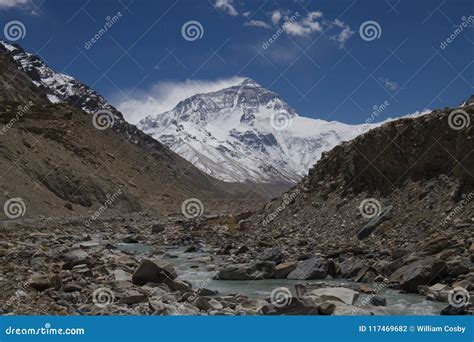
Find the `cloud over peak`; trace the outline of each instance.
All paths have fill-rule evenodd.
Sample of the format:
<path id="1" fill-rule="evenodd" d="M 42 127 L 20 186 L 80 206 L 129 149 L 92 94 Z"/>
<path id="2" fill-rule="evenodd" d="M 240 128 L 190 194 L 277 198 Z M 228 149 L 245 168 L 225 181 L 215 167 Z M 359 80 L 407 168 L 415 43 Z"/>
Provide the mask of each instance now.
<path id="1" fill-rule="evenodd" d="M 130 96 L 124 99 L 118 95 L 113 98 L 114 103 L 128 121 L 134 124 L 138 123 L 142 119 L 149 115 L 162 113 L 172 109 L 180 102 L 196 94 L 213 92 L 239 84 L 246 78 L 240 77 L 232 77 L 230 78 L 211 80 L 196 80 L 174 81 L 161 81 L 155 84 L 147 90 L 136 91 Z"/>

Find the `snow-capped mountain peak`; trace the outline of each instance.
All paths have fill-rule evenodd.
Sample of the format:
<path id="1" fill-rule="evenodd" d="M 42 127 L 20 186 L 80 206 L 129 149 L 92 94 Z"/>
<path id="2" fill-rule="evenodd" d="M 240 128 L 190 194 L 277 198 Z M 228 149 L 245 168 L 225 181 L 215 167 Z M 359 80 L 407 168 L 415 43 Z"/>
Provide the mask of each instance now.
<path id="1" fill-rule="evenodd" d="M 167 112 L 148 116 L 139 122 L 138 127 L 164 144 L 202 170 L 215 177 L 227 181 L 243 182 L 247 181 L 277 183 L 296 183 L 320 157 L 322 152 L 330 149 L 340 142 L 355 137 L 354 132 L 362 133 L 372 127 L 351 126 L 341 123 L 310 119 L 301 116 L 275 93 L 263 87 L 249 77 L 237 84 L 211 93 L 197 94 L 178 103 L 175 108 Z"/>

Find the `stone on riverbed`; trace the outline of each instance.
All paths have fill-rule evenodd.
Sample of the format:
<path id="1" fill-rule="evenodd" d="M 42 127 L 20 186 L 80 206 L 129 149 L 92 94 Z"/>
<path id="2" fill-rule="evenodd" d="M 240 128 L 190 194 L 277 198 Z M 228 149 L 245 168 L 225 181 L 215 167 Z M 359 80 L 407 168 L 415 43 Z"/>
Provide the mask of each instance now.
<path id="1" fill-rule="evenodd" d="M 128 290 L 123 294 L 119 297 L 119 303 L 123 304 L 127 304 L 130 305 L 144 302 L 148 299 L 147 295 L 132 289 Z"/>
<path id="2" fill-rule="evenodd" d="M 375 306 L 386 306 L 387 304 L 387 299 L 379 295 L 375 295 L 370 299 L 370 303 Z"/>
<path id="3" fill-rule="evenodd" d="M 279 264 L 275 266 L 275 278 L 278 279 L 282 279 L 287 278 L 288 275 L 297 268 L 298 263 L 293 261 L 289 261 L 291 262 L 286 262 Z"/>
<path id="4" fill-rule="evenodd" d="M 336 300 L 349 305 L 353 305 L 353 304 L 357 299 L 359 295 L 359 292 L 347 288 L 339 287 L 334 287 L 330 288 L 321 288 L 313 290 L 309 294 L 319 297 L 324 300 Z"/>
<path id="5" fill-rule="evenodd" d="M 429 285 L 434 283 L 445 274 L 447 269 L 445 262 L 439 260 L 425 259 L 415 261 L 396 270 L 390 277 L 390 281 L 399 283 L 401 289 L 412 292 L 418 292 L 418 285 Z"/>
<path id="6" fill-rule="evenodd" d="M 29 281 L 29 286 L 40 292 L 52 287 L 53 287 L 53 285 L 48 277 L 43 275 L 34 275 Z"/>
<path id="7" fill-rule="evenodd" d="M 175 279 L 177 276 L 176 272 L 174 268 L 171 264 L 163 263 L 158 264 L 151 260 L 147 259 L 143 259 L 135 271 L 132 277 L 132 282 L 137 285 L 144 285 L 149 282 L 154 283 L 159 283 L 163 282 L 167 279 Z"/>
<path id="8" fill-rule="evenodd" d="M 315 257 L 304 261 L 294 270 L 286 277 L 289 279 L 305 280 L 322 279 L 326 278 L 327 274 L 327 263 L 325 259 L 320 257 Z"/>
<path id="9" fill-rule="evenodd" d="M 284 305 L 279 304 L 277 305 L 272 304 L 268 304 L 262 307 L 262 313 L 265 315 L 319 315 L 319 306 L 320 304 L 316 298 L 310 297 L 306 297 L 298 298 L 294 297 L 290 297 L 285 300 Z M 323 309 L 323 311 L 329 308 L 326 305 Z"/>

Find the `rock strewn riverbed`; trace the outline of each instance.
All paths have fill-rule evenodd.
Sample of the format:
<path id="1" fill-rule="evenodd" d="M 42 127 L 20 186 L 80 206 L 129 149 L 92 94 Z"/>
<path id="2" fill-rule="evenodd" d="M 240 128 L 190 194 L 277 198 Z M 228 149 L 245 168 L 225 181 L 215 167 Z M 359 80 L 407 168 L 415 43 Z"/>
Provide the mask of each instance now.
<path id="1" fill-rule="evenodd" d="M 372 286 L 361 284 L 336 284 L 321 279 L 357 276 L 365 266 L 353 256 L 345 260 L 319 255 L 291 259 L 276 247 L 232 246 L 233 240 L 224 226 L 213 224 L 211 229 L 215 234 L 211 236 L 196 222 L 169 221 L 165 224 L 147 216 L 133 215 L 126 218 L 98 221 L 86 229 L 80 220 L 44 220 L 3 224 L 0 246 L 1 268 L 0 282 L 4 290 L 0 295 L 3 314 L 52 314 L 75 315 L 106 314 L 178 315 L 333 314 L 388 314 L 389 310 L 384 309 L 387 304 L 382 290 L 395 284 L 388 278 L 375 272 Z M 204 269 L 218 279 L 237 279 L 257 282 L 261 279 L 274 279 L 267 298 L 243 293 L 218 293 L 209 287 L 212 279 L 193 285 L 184 279 L 175 266 L 173 250 L 164 249 L 162 245 L 183 245 L 192 262 L 191 268 Z M 429 299 L 446 302 L 451 286 L 445 284 L 433 288 L 423 287 L 419 288 Z M 472 272 L 459 279 L 460 284 L 471 290 Z M 142 251 L 136 254 L 131 246 L 142 246 Z M 205 256 L 196 254 L 199 250 L 206 251 Z M 466 307 L 455 312 L 468 312 Z M 416 272 L 409 268 L 408 274 Z"/>

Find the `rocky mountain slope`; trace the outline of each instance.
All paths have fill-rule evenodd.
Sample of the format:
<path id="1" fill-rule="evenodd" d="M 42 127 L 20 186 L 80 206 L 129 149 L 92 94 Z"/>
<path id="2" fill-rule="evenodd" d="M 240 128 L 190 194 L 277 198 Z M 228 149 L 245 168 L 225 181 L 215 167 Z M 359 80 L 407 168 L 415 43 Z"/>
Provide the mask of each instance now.
<path id="1" fill-rule="evenodd" d="M 0 157 L 1 185 L 3 196 L 2 203 L 12 198 L 20 198 L 25 202 L 26 210 L 25 217 L 89 213 L 104 207 L 112 207 L 123 212 L 128 211 L 145 210 L 163 213 L 167 212 L 180 213 L 182 201 L 188 198 L 197 198 L 204 203 L 204 210 L 231 202 L 231 207 L 238 207 L 240 203 L 250 203 L 249 199 L 242 201 L 249 194 L 248 189 L 221 182 L 202 172 L 158 142 L 123 120 L 121 114 L 96 93 L 84 85 L 66 76 L 55 73 L 34 56 L 23 51 L 20 47 L 2 43 L 0 51 L 0 116 L 1 124 Z M 104 108 L 114 115 L 114 125 L 108 129 L 99 131 L 91 113 Z"/>
<path id="2" fill-rule="evenodd" d="M 318 254 L 333 258 L 346 267 L 344 276 L 357 274 L 357 281 L 372 281 L 376 275 L 383 275 L 400 284 L 405 290 L 417 291 L 417 285 L 431 284 L 442 278 L 449 283 L 472 278 L 474 254 L 474 106 L 464 106 L 461 111 L 452 109 L 434 112 L 421 117 L 394 121 L 372 130 L 350 142 L 340 144 L 324 155 L 300 183 L 281 197 L 270 202 L 258 213 L 243 223 L 244 231 L 240 233 L 247 244 L 272 244 L 282 247 L 290 258 L 298 258 Z"/>
<path id="3" fill-rule="evenodd" d="M 361 125 L 349 125 L 337 122 L 330 122 L 302 117 L 276 94 L 262 87 L 253 80 L 247 78 L 238 84 L 215 92 L 195 95 L 181 102 L 173 109 L 167 112 L 150 116 L 140 121 L 138 127 L 158 140 L 205 172 L 219 179 L 230 182 L 243 182 L 248 181 L 268 183 L 279 183 L 293 184 L 300 180 L 320 157 L 322 152 L 329 150 L 342 141 L 346 141 L 378 125 L 373 124 Z"/>

